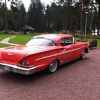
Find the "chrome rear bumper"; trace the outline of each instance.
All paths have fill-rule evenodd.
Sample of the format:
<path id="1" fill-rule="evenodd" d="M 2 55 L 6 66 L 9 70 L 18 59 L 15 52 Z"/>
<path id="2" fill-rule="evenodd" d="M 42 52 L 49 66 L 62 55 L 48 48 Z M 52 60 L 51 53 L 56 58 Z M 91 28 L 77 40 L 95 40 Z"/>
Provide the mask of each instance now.
<path id="1" fill-rule="evenodd" d="M 18 73 L 22 74 L 29 75 L 33 73 L 35 73 L 35 67 L 29 68 L 23 68 L 13 65 L 8 64 L 0 63 L 0 69 L 11 72 Z"/>

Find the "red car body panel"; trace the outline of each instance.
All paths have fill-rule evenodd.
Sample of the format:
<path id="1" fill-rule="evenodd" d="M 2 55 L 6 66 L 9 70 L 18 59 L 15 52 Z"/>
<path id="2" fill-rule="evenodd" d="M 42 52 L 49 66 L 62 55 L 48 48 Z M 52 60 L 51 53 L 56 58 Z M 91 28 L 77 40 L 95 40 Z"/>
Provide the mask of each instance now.
<path id="1" fill-rule="evenodd" d="M 52 61 L 57 60 L 59 63 L 59 65 L 70 61 L 80 57 L 82 53 L 85 48 L 88 49 L 88 42 L 76 42 L 75 44 L 73 39 L 73 43 L 69 45 L 63 47 L 59 41 L 64 38 L 72 38 L 74 39 L 73 36 L 69 34 L 43 34 L 45 35 L 41 35 L 33 37 L 34 38 L 44 38 L 49 39 L 55 42 L 56 44 L 56 46 L 29 46 L 25 45 L 13 46 L 0 49 L 0 68 L 4 70 L 15 72 L 15 73 L 26 74 L 26 75 L 46 69 L 48 66 Z M 27 66 L 23 66 L 22 62 L 26 62 L 24 64 L 29 65 Z M 20 65 L 21 63 L 22 65 Z"/>

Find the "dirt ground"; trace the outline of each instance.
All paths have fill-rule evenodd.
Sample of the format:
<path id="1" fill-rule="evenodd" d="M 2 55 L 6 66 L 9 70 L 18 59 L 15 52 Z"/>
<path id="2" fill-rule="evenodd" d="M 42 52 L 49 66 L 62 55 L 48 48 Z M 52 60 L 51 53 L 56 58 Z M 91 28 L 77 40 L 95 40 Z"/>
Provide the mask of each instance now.
<path id="1" fill-rule="evenodd" d="M 100 48 L 95 49 L 89 51 L 91 52 L 88 55 L 87 53 L 87 58 L 83 60 L 76 60 L 70 63 L 60 66 L 56 73 L 52 74 L 48 74 L 43 71 L 32 75 L 28 76 L 12 73 L 7 72 L 0 70 L 0 100 L 100 100 Z"/>

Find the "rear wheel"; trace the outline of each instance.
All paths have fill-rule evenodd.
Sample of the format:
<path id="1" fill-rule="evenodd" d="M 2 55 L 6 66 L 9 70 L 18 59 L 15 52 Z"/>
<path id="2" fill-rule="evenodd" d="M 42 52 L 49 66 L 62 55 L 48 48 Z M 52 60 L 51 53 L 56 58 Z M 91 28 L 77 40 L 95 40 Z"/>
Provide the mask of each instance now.
<path id="1" fill-rule="evenodd" d="M 57 68 L 58 68 L 58 64 L 57 60 L 53 60 L 55 61 L 52 61 L 49 65 L 47 69 L 49 73 L 53 73 L 56 72 Z"/>
<path id="2" fill-rule="evenodd" d="M 86 53 L 84 49 L 83 51 L 80 58 L 83 59 L 87 58 L 86 57 Z"/>

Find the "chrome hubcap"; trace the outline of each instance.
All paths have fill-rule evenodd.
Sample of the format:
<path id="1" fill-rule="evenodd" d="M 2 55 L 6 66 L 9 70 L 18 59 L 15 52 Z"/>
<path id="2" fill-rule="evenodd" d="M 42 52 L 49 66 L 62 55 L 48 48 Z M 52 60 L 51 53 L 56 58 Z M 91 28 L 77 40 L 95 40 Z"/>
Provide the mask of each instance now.
<path id="1" fill-rule="evenodd" d="M 86 56 L 86 54 L 84 50 L 82 53 L 82 58 L 84 59 Z"/>
<path id="2" fill-rule="evenodd" d="M 49 66 L 49 68 L 51 72 L 55 72 L 57 68 L 57 61 L 56 60 L 52 62 Z"/>

